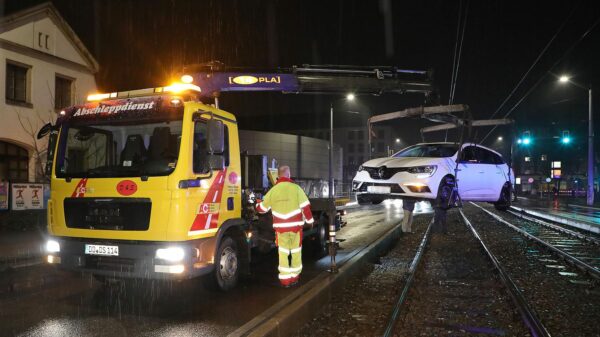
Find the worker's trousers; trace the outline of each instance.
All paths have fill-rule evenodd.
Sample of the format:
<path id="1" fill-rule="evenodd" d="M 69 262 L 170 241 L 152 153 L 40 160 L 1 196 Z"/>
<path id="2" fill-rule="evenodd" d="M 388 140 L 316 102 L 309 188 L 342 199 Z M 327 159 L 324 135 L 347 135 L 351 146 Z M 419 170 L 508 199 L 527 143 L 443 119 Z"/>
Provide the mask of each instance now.
<path id="1" fill-rule="evenodd" d="M 282 285 L 288 285 L 298 281 L 302 268 L 302 259 L 301 255 L 302 247 L 302 229 L 296 232 L 277 232 L 276 236 L 279 258 L 279 279 Z M 290 261 L 290 254 L 291 256 L 291 264 Z"/>

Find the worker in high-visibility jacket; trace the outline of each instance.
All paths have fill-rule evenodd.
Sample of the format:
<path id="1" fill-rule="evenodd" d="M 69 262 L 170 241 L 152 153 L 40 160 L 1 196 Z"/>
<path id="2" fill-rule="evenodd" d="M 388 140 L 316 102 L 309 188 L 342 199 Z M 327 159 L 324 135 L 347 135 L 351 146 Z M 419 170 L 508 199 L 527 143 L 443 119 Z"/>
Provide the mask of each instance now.
<path id="1" fill-rule="evenodd" d="M 273 227 L 276 233 L 276 245 L 278 246 L 279 260 L 279 279 L 282 286 L 289 287 L 297 284 L 299 280 L 299 276 L 302 270 L 302 259 L 301 255 L 302 247 L 302 231 L 305 223 L 313 224 L 314 220 L 310 208 L 310 203 L 302 188 L 293 182 L 290 178 L 290 168 L 287 166 L 281 166 L 278 170 L 278 178 L 277 182 L 257 205 L 258 212 L 265 213 L 271 211 L 273 219 Z"/>

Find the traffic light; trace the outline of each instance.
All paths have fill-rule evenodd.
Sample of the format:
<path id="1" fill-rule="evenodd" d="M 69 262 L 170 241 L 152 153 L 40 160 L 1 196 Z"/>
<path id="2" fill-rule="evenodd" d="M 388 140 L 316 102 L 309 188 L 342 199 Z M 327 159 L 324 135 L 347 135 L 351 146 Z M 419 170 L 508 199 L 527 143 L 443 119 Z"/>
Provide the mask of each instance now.
<path id="1" fill-rule="evenodd" d="M 566 130 L 562 132 L 561 143 L 565 144 L 569 144 L 571 141 L 570 132 L 567 130 Z"/>
<path id="2" fill-rule="evenodd" d="M 532 141 L 531 136 L 531 132 L 529 131 L 525 131 L 521 139 L 521 144 L 522 144 L 526 146 L 530 145 Z"/>

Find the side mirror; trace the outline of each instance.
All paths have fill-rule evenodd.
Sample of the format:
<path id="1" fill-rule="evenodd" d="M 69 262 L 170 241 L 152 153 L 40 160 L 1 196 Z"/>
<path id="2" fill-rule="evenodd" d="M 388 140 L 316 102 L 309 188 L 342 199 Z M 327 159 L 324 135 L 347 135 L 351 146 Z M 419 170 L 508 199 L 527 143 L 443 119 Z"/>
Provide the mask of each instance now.
<path id="1" fill-rule="evenodd" d="M 213 118 L 208 120 L 207 124 L 208 142 L 208 150 L 210 154 L 222 154 L 224 150 L 224 126 L 222 121 Z"/>
<path id="2" fill-rule="evenodd" d="M 54 128 L 54 127 L 51 123 L 47 123 L 41 128 L 40 129 L 37 134 L 37 139 L 40 139 L 44 137 L 51 132 Z"/>

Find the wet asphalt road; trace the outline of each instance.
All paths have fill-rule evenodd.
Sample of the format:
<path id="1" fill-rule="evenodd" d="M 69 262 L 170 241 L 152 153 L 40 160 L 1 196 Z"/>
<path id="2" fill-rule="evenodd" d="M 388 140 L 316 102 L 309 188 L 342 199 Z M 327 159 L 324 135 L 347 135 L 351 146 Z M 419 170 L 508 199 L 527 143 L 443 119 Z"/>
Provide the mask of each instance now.
<path id="1" fill-rule="evenodd" d="M 254 256 L 253 274 L 242 282 L 237 288 L 227 293 L 213 292 L 205 289 L 200 280 L 155 284 L 149 281 L 135 282 L 107 287 L 100 284 L 89 275 L 65 273 L 44 265 L 17 270 L 11 277 L 18 280 L 39 279 L 33 276 L 44 275 L 45 285 L 34 285 L 24 290 L 0 296 L 0 335 L 16 336 L 224 336 L 236 329 L 287 295 L 291 290 L 278 288 L 276 271 L 277 258 L 275 252 L 265 255 Z M 373 241 L 402 219 L 401 202 L 387 202 L 381 205 L 349 209 L 346 218 L 348 225 L 338 233 L 338 238 L 343 240 L 337 261 L 342 261 L 365 245 Z M 328 268 L 330 258 L 304 254 L 302 282 L 306 282 Z M 428 204 L 417 205 L 417 212 L 429 212 Z"/>

